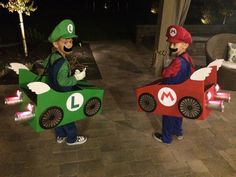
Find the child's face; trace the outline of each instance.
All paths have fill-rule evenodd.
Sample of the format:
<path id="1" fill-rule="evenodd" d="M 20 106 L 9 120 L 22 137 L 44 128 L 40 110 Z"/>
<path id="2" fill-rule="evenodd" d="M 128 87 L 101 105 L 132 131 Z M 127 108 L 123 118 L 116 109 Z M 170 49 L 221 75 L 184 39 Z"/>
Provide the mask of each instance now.
<path id="1" fill-rule="evenodd" d="M 170 48 L 170 52 L 178 56 L 179 55 L 180 55 L 185 52 L 189 45 L 189 44 L 182 42 L 178 42 L 180 43 L 170 43 L 169 48 Z"/>
<path id="2" fill-rule="evenodd" d="M 59 53 L 61 53 L 65 58 L 65 55 L 70 54 L 72 51 L 73 44 L 73 40 L 72 39 L 68 39 L 60 38 L 59 40 L 53 43 L 53 46 L 56 48 Z"/>

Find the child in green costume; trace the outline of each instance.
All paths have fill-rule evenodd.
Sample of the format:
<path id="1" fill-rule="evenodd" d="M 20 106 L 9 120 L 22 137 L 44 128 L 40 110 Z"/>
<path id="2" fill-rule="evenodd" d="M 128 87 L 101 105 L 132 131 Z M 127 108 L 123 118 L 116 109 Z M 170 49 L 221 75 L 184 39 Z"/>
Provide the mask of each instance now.
<path id="1" fill-rule="evenodd" d="M 47 57 L 44 63 L 49 80 L 49 86 L 53 89 L 57 91 L 63 92 L 68 91 L 75 89 L 75 85 L 77 84 L 77 81 L 84 79 L 86 75 L 86 68 L 82 71 L 76 70 L 74 75 L 71 75 L 70 71 L 70 67 L 67 58 L 66 60 L 66 56 L 72 52 L 73 42 L 73 38 L 76 38 L 74 22 L 69 19 L 65 19 L 58 24 L 54 29 L 50 35 L 48 39 L 52 44 L 55 50 Z M 62 143 L 67 140 L 67 145 L 76 145 L 85 143 L 88 139 L 84 136 L 78 136 L 76 126 L 74 122 L 55 128 L 55 132 L 57 141 L 57 143 Z"/>

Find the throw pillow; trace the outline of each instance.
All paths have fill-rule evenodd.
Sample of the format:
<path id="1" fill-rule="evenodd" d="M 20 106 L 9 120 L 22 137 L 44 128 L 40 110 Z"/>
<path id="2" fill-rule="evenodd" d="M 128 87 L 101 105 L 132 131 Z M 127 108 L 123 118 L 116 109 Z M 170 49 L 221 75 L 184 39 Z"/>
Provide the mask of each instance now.
<path id="1" fill-rule="evenodd" d="M 228 61 L 236 63 L 236 43 L 228 43 Z"/>

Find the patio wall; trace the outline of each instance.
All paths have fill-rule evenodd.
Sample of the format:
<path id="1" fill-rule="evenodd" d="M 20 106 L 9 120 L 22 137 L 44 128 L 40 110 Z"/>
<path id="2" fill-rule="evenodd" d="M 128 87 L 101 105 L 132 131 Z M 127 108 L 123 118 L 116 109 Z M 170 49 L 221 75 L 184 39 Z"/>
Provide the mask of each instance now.
<path id="1" fill-rule="evenodd" d="M 200 66 L 205 66 L 206 64 L 205 49 L 205 44 L 208 39 L 212 36 L 219 33 L 236 33 L 236 25 L 184 25 L 185 28 L 189 30 L 193 37 L 193 42 L 189 48 L 188 50 L 190 54 L 193 58 L 195 65 Z M 157 25 L 137 25 L 136 28 L 136 43 L 141 43 L 147 39 L 147 38 L 151 39 L 153 46 L 154 44 L 155 36 L 157 28 Z"/>
<path id="2" fill-rule="evenodd" d="M 189 30 L 193 37 L 194 36 L 211 36 L 215 34 L 222 33 L 236 33 L 236 25 L 184 25 L 185 28 Z M 157 25 L 137 25 L 136 28 L 136 42 L 138 43 L 142 41 L 142 38 L 146 37 L 155 36 L 157 28 Z"/>
<path id="3" fill-rule="evenodd" d="M 193 36 L 211 36 L 215 34 L 222 33 L 236 33 L 236 25 L 185 25 L 183 26 L 187 28 L 185 29 L 188 29 Z"/>

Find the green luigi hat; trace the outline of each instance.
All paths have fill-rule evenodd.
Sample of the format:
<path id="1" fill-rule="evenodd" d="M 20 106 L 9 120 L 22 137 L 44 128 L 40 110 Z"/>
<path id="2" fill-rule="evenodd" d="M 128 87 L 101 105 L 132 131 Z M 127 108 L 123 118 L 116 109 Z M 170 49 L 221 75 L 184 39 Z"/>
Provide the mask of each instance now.
<path id="1" fill-rule="evenodd" d="M 75 27 L 73 21 L 69 19 L 64 19 L 66 20 L 61 21 L 54 29 L 48 38 L 48 40 L 52 43 L 56 41 L 61 38 L 66 38 L 64 39 L 73 38 L 77 37 L 77 35 L 75 35 Z"/>

